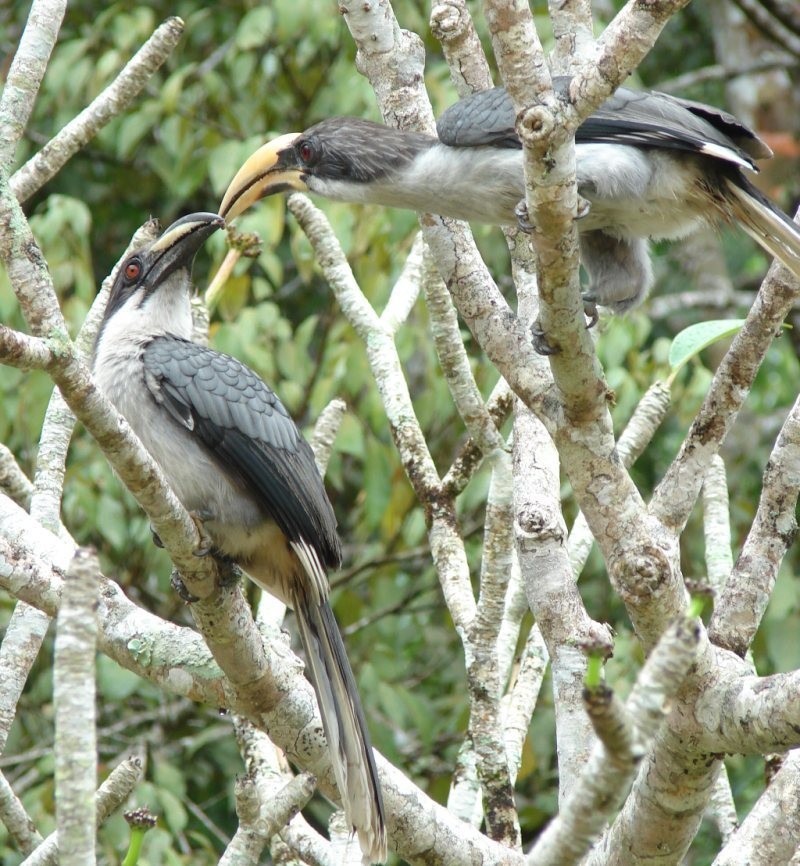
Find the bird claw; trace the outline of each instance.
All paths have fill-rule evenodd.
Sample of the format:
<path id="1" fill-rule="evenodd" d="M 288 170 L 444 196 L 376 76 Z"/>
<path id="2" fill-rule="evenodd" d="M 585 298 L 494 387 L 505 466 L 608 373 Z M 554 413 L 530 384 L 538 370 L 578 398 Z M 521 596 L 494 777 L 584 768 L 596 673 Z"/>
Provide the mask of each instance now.
<path id="1" fill-rule="evenodd" d="M 223 587 L 233 586 L 241 580 L 242 574 L 241 568 L 230 558 L 217 552 L 216 557 L 219 570 L 219 585 Z"/>
<path id="2" fill-rule="evenodd" d="M 190 517 L 196 526 L 200 540 L 200 545 L 193 550 L 193 555 L 199 557 L 206 556 L 214 550 L 213 540 L 205 528 L 204 523 L 209 520 L 213 519 L 214 515 L 208 509 L 202 509 L 188 512 Z"/>
<path id="3" fill-rule="evenodd" d="M 530 331 L 534 350 L 539 354 L 545 356 L 550 356 L 561 352 L 559 348 L 549 343 L 547 339 L 546 334 L 538 319 L 531 325 Z"/>
<path id="4" fill-rule="evenodd" d="M 528 212 L 527 205 L 525 199 L 521 199 L 517 204 L 514 209 L 515 216 L 517 220 L 518 228 L 523 232 L 530 235 L 534 230 L 535 226 L 531 223 Z"/>
<path id="5" fill-rule="evenodd" d="M 560 352 L 560 348 L 551 344 L 548 340 L 545 332 L 538 319 L 530 327 L 533 346 L 534 350 L 539 354 L 545 356 L 550 356 Z M 587 330 L 595 327 L 599 319 L 599 313 L 595 300 L 589 295 L 583 295 L 584 308 L 584 312 L 588 319 L 586 326 Z"/>
<path id="6" fill-rule="evenodd" d="M 151 523 L 150 530 L 153 543 L 156 547 L 163 549 L 164 547 L 163 542 L 155 529 Z"/>
<path id="7" fill-rule="evenodd" d="M 576 220 L 580 220 L 588 216 L 591 210 L 591 202 L 587 199 L 580 196 L 579 195 L 578 200 L 576 216 Z"/>
<path id="8" fill-rule="evenodd" d="M 199 597 L 192 594 L 187 588 L 177 568 L 172 570 L 170 583 L 173 590 L 174 590 L 184 603 L 191 604 L 199 601 Z"/>
<path id="9" fill-rule="evenodd" d="M 599 313 L 596 301 L 593 296 L 585 293 L 582 297 L 584 308 L 584 313 L 589 320 L 586 326 L 587 329 L 592 329 L 597 323 L 599 319 Z"/>

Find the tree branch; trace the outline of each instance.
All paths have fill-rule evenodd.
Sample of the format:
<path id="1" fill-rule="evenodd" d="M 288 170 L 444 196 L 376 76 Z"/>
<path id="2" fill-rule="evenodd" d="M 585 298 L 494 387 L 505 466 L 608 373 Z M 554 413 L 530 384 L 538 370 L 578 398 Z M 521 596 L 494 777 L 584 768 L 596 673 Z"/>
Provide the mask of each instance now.
<path id="1" fill-rule="evenodd" d="M 795 513 L 800 486 L 800 398 L 798 398 L 786 419 L 765 468 L 759 505 L 755 517 L 736 564 L 725 584 L 709 625 L 709 631 L 714 642 L 743 656 L 754 638 L 770 598 L 780 565 L 797 532 Z"/>
<path id="2" fill-rule="evenodd" d="M 155 72 L 159 69 L 177 44 L 183 32 L 184 24 L 180 18 L 172 17 L 161 24 L 110 84 L 81 112 L 74 118 L 49 142 L 11 177 L 10 184 L 12 191 L 20 202 L 24 202 L 60 171 L 70 158 L 98 133 L 110 120 L 124 112 L 136 98 Z"/>
<path id="3" fill-rule="evenodd" d="M 707 394 L 676 457 L 655 492 L 649 508 L 649 512 L 677 534 L 681 531 L 696 501 L 709 465 L 735 420 L 763 359 L 783 320 L 800 294 L 800 285 L 783 266 L 776 261 L 770 269 L 740 331 L 717 369 Z"/>
<path id="4" fill-rule="evenodd" d="M 526 862 L 538 866 L 568 866 L 581 860 L 609 818 L 615 811 L 647 747 L 662 726 L 671 696 L 675 695 L 699 652 L 700 629 L 697 620 L 681 619 L 666 631 L 642 668 L 626 705 L 628 716 L 633 725 L 633 731 L 605 737 L 608 745 L 598 742 L 593 749 L 579 783 L 573 786 L 558 815 L 544 831 L 526 857 Z M 610 833 L 601 842 L 604 853 L 615 852 L 616 862 L 635 862 L 618 859 L 629 854 L 629 848 L 615 848 Z M 600 848 L 595 850 L 587 861 L 592 864 L 612 861 L 598 855 Z M 615 723 L 618 729 L 623 720 L 615 710 Z M 652 766 L 653 758 L 647 758 L 647 765 Z M 644 774 L 644 766 L 638 777 Z M 623 811 L 628 808 L 629 798 Z"/>
<path id="5" fill-rule="evenodd" d="M 800 753 L 793 751 L 784 757 L 781 767 L 740 826 L 732 835 L 725 846 L 713 862 L 712 866 L 742 866 L 759 863 L 768 864 L 788 863 L 800 847 L 800 811 L 794 808 L 787 808 L 787 804 L 796 803 L 800 797 Z"/>
<path id="6" fill-rule="evenodd" d="M 17 146 L 27 124 L 66 10 L 66 0 L 33 0 L 27 22 L 8 73 L 0 101 L 0 172 L 7 172 Z"/>
<path id="7" fill-rule="evenodd" d="M 135 757 L 129 757 L 114 768 L 98 789 L 95 796 L 95 809 L 98 829 L 106 819 L 122 805 L 143 777 L 144 769 L 142 761 Z M 57 832 L 52 832 L 30 855 L 21 866 L 55 866 L 60 862 L 59 837 Z"/>
<path id="8" fill-rule="evenodd" d="M 57 623 L 54 669 L 56 815 L 59 838 L 60 861 L 66 866 L 95 863 L 95 830 L 97 822 L 95 796 L 97 769 L 97 752 L 95 718 L 96 689 L 95 676 L 95 652 L 97 629 L 95 614 L 99 567 L 95 553 L 79 548 L 75 553 L 66 574 Z"/>

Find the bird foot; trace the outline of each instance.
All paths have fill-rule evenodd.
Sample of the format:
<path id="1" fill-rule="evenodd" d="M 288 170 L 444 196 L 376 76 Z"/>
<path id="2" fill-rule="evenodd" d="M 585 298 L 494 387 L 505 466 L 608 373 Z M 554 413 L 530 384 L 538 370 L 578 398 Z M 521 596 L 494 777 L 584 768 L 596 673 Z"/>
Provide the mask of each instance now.
<path id="1" fill-rule="evenodd" d="M 215 556 L 219 571 L 219 585 L 223 587 L 233 586 L 241 580 L 242 574 L 242 570 L 233 559 L 215 550 Z"/>
<path id="2" fill-rule="evenodd" d="M 150 529 L 152 540 L 155 546 L 162 549 L 164 548 L 163 542 L 151 523 Z"/>
<path id="3" fill-rule="evenodd" d="M 547 338 L 546 334 L 538 319 L 531 326 L 531 335 L 534 350 L 540 355 L 549 356 L 556 354 L 560 352 L 560 348 L 551 344 Z M 589 296 L 583 295 L 584 307 L 584 312 L 588 319 L 586 326 L 587 330 L 595 327 L 599 319 L 599 314 L 596 302 Z"/>
<path id="4" fill-rule="evenodd" d="M 171 573 L 171 578 L 170 583 L 173 590 L 174 590 L 184 603 L 191 604 L 199 601 L 199 597 L 193 595 L 187 588 L 178 570 L 174 568 Z"/>
<path id="5" fill-rule="evenodd" d="M 537 318 L 530 327 L 533 347 L 537 354 L 545 356 L 550 356 L 560 352 L 560 348 L 551 344 L 548 340 L 545 332 Z"/>
<path id="6" fill-rule="evenodd" d="M 591 203 L 588 199 L 584 198 L 579 195 L 577 207 L 576 218 L 578 220 L 585 218 L 591 212 Z"/>
<path id="7" fill-rule="evenodd" d="M 584 306 L 584 313 L 587 317 L 589 321 L 587 322 L 586 329 L 592 329 L 596 325 L 599 319 L 599 313 L 596 301 L 594 297 L 588 294 L 583 294 L 582 298 Z"/>
<path id="8" fill-rule="evenodd" d="M 189 512 L 190 517 L 196 526 L 200 540 L 199 546 L 193 550 L 193 555 L 199 557 L 206 556 L 214 550 L 213 540 L 205 528 L 204 523 L 214 518 L 213 512 L 205 509 L 194 510 Z"/>
<path id="9" fill-rule="evenodd" d="M 535 226 L 530 220 L 526 202 L 524 198 L 517 203 L 514 209 L 514 213 L 517 220 L 518 228 L 523 232 L 530 235 L 534 230 Z"/>

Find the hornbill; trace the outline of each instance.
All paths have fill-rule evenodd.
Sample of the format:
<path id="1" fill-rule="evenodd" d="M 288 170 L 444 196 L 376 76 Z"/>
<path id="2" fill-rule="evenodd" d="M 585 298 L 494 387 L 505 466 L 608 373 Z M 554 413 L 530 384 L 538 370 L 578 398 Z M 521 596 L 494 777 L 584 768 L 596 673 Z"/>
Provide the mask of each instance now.
<path id="1" fill-rule="evenodd" d="M 213 550 L 240 565 L 258 585 L 293 607 L 318 701 L 336 780 L 349 824 L 357 831 L 365 859 L 379 863 L 386 859 L 386 832 L 380 784 L 357 688 L 329 601 L 327 570 L 341 565 L 341 551 L 335 517 L 309 446 L 277 396 L 253 371 L 232 357 L 191 342 L 191 269 L 196 252 L 208 237 L 225 224 L 217 214 L 196 213 L 177 220 L 152 243 L 131 254 L 121 265 L 112 288 L 95 347 L 94 374 L 98 385 L 118 408 L 158 464 L 181 502 L 197 521 Z"/>
<path id="2" fill-rule="evenodd" d="M 697 225 L 720 220 L 738 224 L 760 244 L 800 278 L 800 229 L 746 178 L 744 171 L 757 171 L 754 160 L 771 157 L 769 146 L 733 116 L 713 107 L 661 93 L 636 92 L 620 87 L 576 132 L 578 193 L 590 203 L 588 213 L 579 220 L 581 259 L 590 280 L 584 297 L 589 307 L 595 302 L 621 313 L 644 298 L 653 280 L 647 239 L 677 239 L 690 233 Z M 261 198 L 285 190 L 308 190 L 334 200 L 401 207 L 471 221 L 504 225 L 516 223 L 515 208 L 525 195 L 521 143 L 515 131 L 515 110 L 505 88 L 494 88 L 462 99 L 445 111 L 437 124 L 438 137 L 401 131 L 355 117 L 335 117 L 319 122 L 302 133 L 279 136 L 253 153 L 234 177 L 223 198 L 220 213 L 230 220 Z M 568 99 L 569 77 L 554 78 L 556 94 Z"/>

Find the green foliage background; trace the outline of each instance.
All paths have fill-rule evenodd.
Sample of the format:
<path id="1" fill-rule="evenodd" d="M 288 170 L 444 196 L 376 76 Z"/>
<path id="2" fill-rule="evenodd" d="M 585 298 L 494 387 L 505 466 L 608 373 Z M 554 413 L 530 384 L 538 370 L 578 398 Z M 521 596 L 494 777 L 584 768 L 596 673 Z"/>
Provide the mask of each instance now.
<path id="1" fill-rule="evenodd" d="M 137 227 L 152 214 L 166 223 L 188 211 L 213 210 L 240 162 L 265 139 L 337 113 L 379 119 L 369 84 L 355 71 L 353 43 L 334 3 L 305 0 L 107 4 L 72 2 L 17 162 L 22 163 L 106 86 L 162 19 L 177 14 L 187 22 L 184 40 L 129 113 L 115 120 L 26 206 L 74 333 L 104 278 Z M 467 718 L 462 652 L 441 598 L 427 549 L 425 522 L 398 461 L 361 343 L 337 310 L 304 239 L 277 196 L 245 216 L 239 227 L 260 232 L 265 249 L 255 264 L 241 262 L 212 321 L 212 343 L 256 368 L 308 430 L 329 399 L 341 395 L 349 405 L 327 478 L 346 546 L 346 571 L 335 578 L 335 603 L 377 747 L 439 801 L 444 801 Z M 148 776 L 135 798 L 160 813 L 159 827 L 145 839 L 145 864 L 213 864 L 235 827 L 231 781 L 241 765 L 228 720 L 216 711 L 173 699 L 101 656 L 99 706 L 103 773 L 135 747 L 147 750 Z M 188 623 L 187 613 L 169 587 L 169 561 L 151 542 L 147 521 L 113 475 L 91 439 L 79 429 L 71 449 L 62 518 L 78 540 L 98 546 L 106 573 L 115 577 L 131 597 L 162 616 Z M 727 447 L 735 544 L 741 544 L 757 505 L 760 479 L 772 439 L 797 392 L 798 365 L 792 339 L 783 338 L 772 348 L 744 414 Z M 49 643 L 33 673 L 1 765 L 44 834 L 53 829 L 51 647 Z M 416 218 L 410 213 L 323 203 L 365 293 L 380 309 L 415 235 Z M 669 339 L 694 317 L 654 323 L 644 310 L 602 325 L 599 352 L 616 395 L 615 422 L 620 430 L 651 381 L 666 377 Z M 440 471 L 446 471 L 464 435 L 436 363 L 421 302 L 397 339 L 415 406 Z M 517 786 L 525 839 L 532 838 L 555 809 L 557 773 L 551 700 L 545 688 L 535 715 Z M 51 389 L 48 378 L 0 367 L 0 435 L 32 475 L 41 423 Z M 677 449 L 707 387 L 716 355 L 712 349 L 686 369 L 675 383 L 673 413 L 633 472 L 644 494 L 648 496 Z M 795 550 L 788 559 L 754 651 L 760 673 L 800 667 Z M 714 63 L 704 7 L 690 7 L 669 29 L 640 72 L 640 83 L 654 87 L 667 76 Z M 608 676 L 625 691 L 640 662 L 639 650 L 595 553 L 581 583 L 590 614 L 613 623 L 619 638 Z M 437 114 L 456 98 L 439 47 L 427 30 L 428 3 L 398 0 L 394 7 L 402 25 L 423 34 L 428 52 L 426 82 Z M 478 573 L 486 476 L 480 472 L 458 502 L 474 573 Z M 476 237 L 497 279 L 511 292 L 504 241 L 498 230 L 476 226 Z M 761 761 L 733 759 L 734 791 L 745 808 L 759 791 Z M 765 261 L 740 234 L 725 240 L 737 273 L 755 278 Z M 0 12 L 2 49 L 10 58 L 28 9 L 18 2 Z M 702 529 L 694 518 L 684 538 L 686 576 L 702 574 Z M 666 251 L 657 262 L 661 291 L 686 289 L 677 254 Z M 224 237 L 214 237 L 196 265 L 195 278 L 203 288 L 224 256 Z M 117 816 L 102 832 L 103 855 L 116 862 L 127 832 Z M 464 332 L 478 382 L 487 395 L 498 376 Z M 0 321 L 24 327 L 6 277 L 0 273 Z M 721 85 L 710 84 L 684 95 L 723 104 Z M 706 863 L 715 838 L 709 828 L 697 843 L 694 862 Z M 0 861 L 12 864 L 19 860 L 0 828 Z M 0 596 L 0 625 L 7 622 L 14 602 Z M 312 818 L 323 823 L 329 808 L 319 799 Z M 575 511 L 565 482 L 566 510 Z"/>

